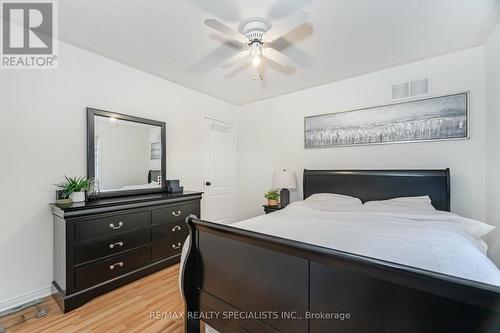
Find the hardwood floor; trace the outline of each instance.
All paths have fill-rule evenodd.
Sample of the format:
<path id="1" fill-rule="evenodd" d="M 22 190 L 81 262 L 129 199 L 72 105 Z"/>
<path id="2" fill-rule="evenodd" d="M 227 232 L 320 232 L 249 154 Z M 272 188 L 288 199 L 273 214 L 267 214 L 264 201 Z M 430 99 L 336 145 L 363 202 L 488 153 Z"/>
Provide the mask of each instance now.
<path id="1" fill-rule="evenodd" d="M 49 333 L 95 332 L 110 333 L 125 332 L 129 333 L 136 332 L 149 332 L 154 333 L 158 332 L 179 333 L 183 332 L 183 318 L 173 319 L 169 318 L 155 319 L 150 318 L 150 312 L 159 312 L 159 314 L 183 314 L 184 306 L 178 287 L 178 273 L 179 265 L 175 265 L 122 287 L 99 297 L 81 307 L 66 314 L 62 313 L 52 298 L 48 297 L 44 303 L 49 309 L 49 315 L 40 319 L 32 319 L 8 329 L 6 333 L 23 332 L 35 333 L 39 332 Z"/>

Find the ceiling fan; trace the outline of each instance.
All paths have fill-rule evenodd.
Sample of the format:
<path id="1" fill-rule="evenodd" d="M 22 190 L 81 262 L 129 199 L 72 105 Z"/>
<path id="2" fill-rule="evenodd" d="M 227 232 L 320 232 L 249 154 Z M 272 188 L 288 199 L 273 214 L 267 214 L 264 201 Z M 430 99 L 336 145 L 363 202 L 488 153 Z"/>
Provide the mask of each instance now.
<path id="1" fill-rule="evenodd" d="M 272 47 L 271 43 L 277 39 L 285 35 L 306 22 L 308 18 L 307 12 L 301 10 L 297 10 L 274 26 L 272 26 L 269 20 L 258 17 L 250 18 L 242 21 L 237 32 L 216 19 L 211 18 L 204 21 L 206 25 L 215 30 L 240 43 L 248 45 L 248 48 L 236 54 L 221 65 L 223 69 L 230 68 L 235 64 L 246 59 L 251 59 L 252 64 L 259 68 L 259 77 L 262 81 L 262 58 L 267 58 L 283 66 L 292 66 L 293 61 L 287 56 Z"/>

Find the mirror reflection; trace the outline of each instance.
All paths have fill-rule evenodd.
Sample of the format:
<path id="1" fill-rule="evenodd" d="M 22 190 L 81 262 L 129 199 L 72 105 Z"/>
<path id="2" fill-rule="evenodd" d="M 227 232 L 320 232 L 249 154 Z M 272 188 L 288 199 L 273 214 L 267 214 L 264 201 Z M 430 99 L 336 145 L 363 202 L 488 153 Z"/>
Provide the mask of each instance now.
<path id="1" fill-rule="evenodd" d="M 155 188 L 161 188 L 161 159 L 162 155 L 161 134 L 161 127 L 157 126 L 96 115 L 94 119 L 94 155 L 95 180 L 101 192 L 121 190 L 129 190 Z"/>

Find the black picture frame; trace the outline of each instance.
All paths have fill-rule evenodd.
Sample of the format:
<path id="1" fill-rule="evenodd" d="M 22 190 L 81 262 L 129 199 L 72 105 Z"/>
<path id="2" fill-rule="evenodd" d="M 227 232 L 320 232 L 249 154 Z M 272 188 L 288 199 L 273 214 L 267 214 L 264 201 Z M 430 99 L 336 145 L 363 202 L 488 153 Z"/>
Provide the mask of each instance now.
<path id="1" fill-rule="evenodd" d="M 109 111 L 87 107 L 86 109 L 87 119 L 87 177 L 92 180 L 95 176 L 95 133 L 94 122 L 95 116 L 98 116 L 139 123 L 161 127 L 161 147 L 162 151 L 161 162 L 161 178 L 162 180 L 160 189 L 159 188 L 124 190 L 117 190 L 102 192 L 100 192 L 99 197 L 114 197 L 132 195 L 146 194 L 166 192 L 166 186 L 165 182 L 166 176 L 166 123 L 159 121 L 133 116 Z"/>

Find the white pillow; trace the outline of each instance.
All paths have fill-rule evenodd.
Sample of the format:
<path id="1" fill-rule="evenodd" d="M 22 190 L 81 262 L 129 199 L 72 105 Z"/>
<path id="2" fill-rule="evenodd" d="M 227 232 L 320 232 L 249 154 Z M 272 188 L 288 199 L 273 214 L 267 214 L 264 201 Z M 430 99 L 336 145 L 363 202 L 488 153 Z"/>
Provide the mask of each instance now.
<path id="1" fill-rule="evenodd" d="M 362 203 L 360 199 L 355 197 L 344 195 L 332 193 L 317 193 L 319 194 L 314 194 L 305 199 L 307 201 L 326 201 L 337 204 L 342 204 L 361 205 Z"/>
<path id="2" fill-rule="evenodd" d="M 474 238 L 479 239 L 485 236 L 493 231 L 496 227 L 477 220 L 466 218 L 455 214 L 442 212 L 444 214 L 454 215 L 455 217 L 451 222 L 474 237 Z"/>
<path id="3" fill-rule="evenodd" d="M 411 217 L 412 220 L 433 221 L 439 221 L 451 223 L 465 231 L 471 235 L 476 239 L 483 237 L 494 230 L 495 227 L 479 221 L 467 218 L 448 212 L 436 210 L 432 205 L 429 196 L 424 196 L 420 197 L 403 197 L 386 200 L 364 202 L 363 211 L 368 212 L 396 214 L 405 214 Z"/>
<path id="4" fill-rule="evenodd" d="M 362 207 L 362 203 L 360 199 L 353 197 L 344 195 L 329 193 L 320 193 L 318 194 L 314 194 L 309 197 L 303 201 L 294 202 L 293 204 L 296 206 L 302 206 L 318 210 L 331 211 L 359 211 Z"/>
<path id="5" fill-rule="evenodd" d="M 476 240 L 479 248 L 483 254 L 487 255 L 488 247 L 487 243 L 482 239 L 480 238 Z"/>
<path id="6" fill-rule="evenodd" d="M 370 210 L 377 211 L 393 212 L 424 211 L 435 211 L 436 209 L 432 206 L 431 199 L 427 196 L 421 196 L 419 197 L 401 197 L 387 200 L 369 201 L 364 203 L 363 207 Z"/>

